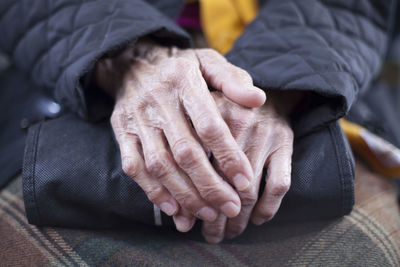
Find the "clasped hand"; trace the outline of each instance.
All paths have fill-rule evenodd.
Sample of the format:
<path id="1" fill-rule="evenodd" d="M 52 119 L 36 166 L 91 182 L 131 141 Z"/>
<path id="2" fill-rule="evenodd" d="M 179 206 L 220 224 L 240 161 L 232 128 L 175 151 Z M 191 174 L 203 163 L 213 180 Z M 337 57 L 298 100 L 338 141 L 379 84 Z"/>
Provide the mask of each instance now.
<path id="1" fill-rule="evenodd" d="M 177 229 L 184 232 L 191 229 L 197 217 L 203 221 L 203 234 L 209 242 L 219 242 L 225 237 L 234 237 L 244 230 L 250 218 L 258 225 L 271 219 L 278 209 L 282 198 L 289 188 L 293 135 L 285 117 L 276 111 L 274 98 L 265 104 L 265 92 L 253 86 L 252 78 L 245 71 L 228 63 L 224 57 L 210 49 L 183 49 L 163 47 L 148 41 L 143 41 L 127 49 L 119 57 L 103 59 L 96 66 L 96 81 L 101 87 L 115 98 L 115 105 L 111 120 L 112 127 L 121 152 L 122 168 L 144 191 L 150 200 L 168 215 L 173 216 Z M 259 200 L 258 193 L 262 172 L 265 167 L 267 171 L 265 191 Z M 211 93 L 207 85 L 217 90 Z"/>

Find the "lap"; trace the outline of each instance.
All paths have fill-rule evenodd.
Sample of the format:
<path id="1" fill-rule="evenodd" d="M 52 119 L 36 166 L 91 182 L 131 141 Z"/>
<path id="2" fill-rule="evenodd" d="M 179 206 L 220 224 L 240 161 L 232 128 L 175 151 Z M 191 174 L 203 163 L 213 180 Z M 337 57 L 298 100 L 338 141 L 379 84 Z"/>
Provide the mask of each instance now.
<path id="1" fill-rule="evenodd" d="M 396 191 L 392 182 L 371 172 L 361 164 L 357 162 L 355 183 L 356 201 L 353 213 L 338 220 L 289 224 L 272 224 L 259 227 L 249 227 L 242 236 L 218 245 L 206 244 L 198 232 L 182 234 L 167 230 L 140 225 L 135 226 L 133 230 L 112 230 L 102 231 L 80 230 L 47 227 L 41 228 L 28 224 L 25 217 L 22 196 L 21 177 L 17 178 L 0 192 L 0 240 L 1 262 L 7 266 L 24 265 L 34 266 L 51 265 L 75 265 L 124 266 L 135 265 L 179 266 L 194 265 L 221 266 L 225 265 L 234 266 L 253 265 L 257 266 L 308 265 L 356 265 L 368 265 L 391 266 L 400 264 L 400 215 L 396 197 Z"/>

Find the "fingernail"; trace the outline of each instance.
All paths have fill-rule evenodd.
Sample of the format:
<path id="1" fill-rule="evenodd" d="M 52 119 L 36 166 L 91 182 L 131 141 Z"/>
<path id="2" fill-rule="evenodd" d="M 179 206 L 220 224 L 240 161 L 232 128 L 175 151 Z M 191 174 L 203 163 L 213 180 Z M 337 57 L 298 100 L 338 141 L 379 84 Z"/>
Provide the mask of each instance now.
<path id="1" fill-rule="evenodd" d="M 262 225 L 265 221 L 266 220 L 260 217 L 254 217 L 252 220 L 252 222 L 256 225 Z"/>
<path id="2" fill-rule="evenodd" d="M 181 216 L 178 216 L 174 217 L 174 220 L 177 230 L 181 232 L 186 232 L 188 231 L 190 227 L 190 223 L 188 219 L 185 217 Z"/>
<path id="3" fill-rule="evenodd" d="M 197 214 L 200 219 L 207 221 L 212 222 L 216 220 L 218 215 L 215 210 L 210 207 L 207 206 L 200 209 Z"/>
<path id="4" fill-rule="evenodd" d="M 235 186 L 239 191 L 243 191 L 249 187 L 250 183 L 248 180 L 243 174 L 239 173 L 233 177 L 233 182 Z"/>
<path id="5" fill-rule="evenodd" d="M 232 202 L 228 202 L 224 204 L 223 204 L 220 208 L 223 213 L 228 217 L 230 218 L 234 217 L 238 215 L 240 211 L 240 207 L 235 204 Z"/>
<path id="6" fill-rule="evenodd" d="M 223 238 L 222 237 L 214 236 L 205 236 L 206 241 L 213 244 L 216 244 L 222 241 Z"/>
<path id="7" fill-rule="evenodd" d="M 165 213 L 170 216 L 171 216 L 176 212 L 176 208 L 171 204 L 167 202 L 163 202 L 160 206 L 160 209 Z"/>

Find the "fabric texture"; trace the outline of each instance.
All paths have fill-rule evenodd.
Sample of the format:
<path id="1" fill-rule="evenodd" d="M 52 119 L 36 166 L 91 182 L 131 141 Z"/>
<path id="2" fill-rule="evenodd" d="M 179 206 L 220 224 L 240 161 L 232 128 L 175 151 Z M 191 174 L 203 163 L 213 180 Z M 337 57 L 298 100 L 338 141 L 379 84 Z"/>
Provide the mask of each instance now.
<path id="1" fill-rule="evenodd" d="M 137 221 L 155 225 L 153 206 L 138 185 L 124 173 L 121 167 L 120 153 L 112 135 L 112 130 L 108 121 L 95 124 L 81 120 L 76 115 L 68 113 L 58 118 L 38 123 L 29 129 L 26 145 L 23 174 L 24 180 L 24 196 L 26 212 L 29 222 L 37 225 L 91 228 L 129 227 L 132 221 Z M 280 221 L 307 220 L 337 217 L 349 213 L 353 205 L 353 169 L 352 156 L 337 121 L 327 127 L 296 140 L 294 144 L 294 151 L 292 163 L 292 184 L 275 219 Z M 171 218 L 164 216 L 162 224 L 173 225 Z M 321 143 L 310 151 L 317 139 Z"/>
<path id="2" fill-rule="evenodd" d="M 232 48 L 234 42 L 242 33 L 247 24 L 254 19 L 258 12 L 258 1 L 254 0 L 222 0 L 218 1 L 208 0 L 199 0 L 200 7 L 201 25 L 209 46 L 224 55 Z"/>
<path id="3" fill-rule="evenodd" d="M 103 179 L 101 193 L 105 189 L 118 185 L 121 180 L 104 179 L 110 172 L 118 178 L 118 164 L 116 144 L 105 146 L 105 150 L 110 149 L 113 153 L 96 153 L 101 159 L 93 156 L 93 139 L 112 141 L 107 123 L 93 124 L 77 118 L 73 124 L 64 122 L 77 114 L 81 118 L 89 118 L 105 108 L 102 101 L 96 102 L 96 97 L 102 94 L 90 86 L 90 74 L 97 59 L 103 56 L 112 56 L 128 43 L 133 43 L 140 37 L 150 35 L 163 44 L 187 47 L 190 43 L 187 34 L 170 19 L 179 13 L 181 6 L 179 1 L 159 1 L 121 0 L 117 1 L 95 0 L 80 1 L 72 0 L 48 1 L 6 0 L 0 2 L 0 27 L 3 32 L 0 49 L 9 55 L 13 64 L 23 73 L 20 77 L 29 76 L 35 84 L 29 86 L 31 92 L 45 89 L 68 110 L 63 117 L 39 123 L 31 127 L 26 149 L 24 175 L 28 216 L 32 222 L 41 223 L 37 218 L 44 217 L 51 222 L 55 209 L 59 214 L 68 204 L 64 201 L 82 194 L 73 203 L 87 203 L 82 206 L 75 205 L 76 209 L 96 206 L 96 212 L 102 212 L 95 203 L 109 203 L 104 211 L 108 218 L 120 218 L 112 208 L 121 200 L 119 195 L 111 196 L 112 201 L 108 201 L 109 194 L 86 195 L 83 191 L 91 189 L 90 185 L 80 183 L 84 179 Z M 304 197 L 300 202 L 307 211 L 302 217 L 312 213 L 324 216 L 340 216 L 349 212 L 353 203 L 352 181 L 353 177 L 352 155 L 335 121 L 349 110 L 357 95 L 362 95 L 377 75 L 389 43 L 394 13 L 392 7 L 396 1 L 350 1 L 344 0 L 308 1 L 265 1 L 258 17 L 248 26 L 226 58 L 247 71 L 252 75 L 256 85 L 267 90 L 303 90 L 311 92 L 313 99 L 305 114 L 296 114 L 293 119 L 295 139 L 294 183 L 301 187 L 293 186 L 282 209 L 289 217 L 299 211 L 294 196 Z M 45 191 L 74 192 L 71 196 L 57 195 L 59 199 L 51 207 Z M 95 164 L 97 160 L 104 163 L 110 156 L 114 161 L 107 162 L 107 169 Z M 48 205 L 42 209 L 42 216 L 37 210 L 39 195 L 43 197 L 40 205 Z M 81 146 L 81 142 L 73 138 L 88 140 Z M 292 212 L 284 207 L 292 203 Z M 75 223 L 84 217 L 71 218 Z M 87 134 L 99 130 L 99 134 Z M 329 201 L 325 206 L 321 199 Z M 14 85 L 12 90 L 18 90 L 18 86 Z M 61 154 L 70 155 L 62 159 Z M 74 177 L 70 184 L 68 177 Z"/>
<path id="4" fill-rule="evenodd" d="M 356 202 L 353 212 L 349 215 L 337 220 L 294 223 L 273 223 L 258 227 L 251 226 L 239 237 L 214 246 L 204 242 L 197 227 L 195 232 L 183 234 L 167 229 L 134 224 L 134 230 L 114 230 L 110 231 L 78 230 L 61 228 L 39 227 L 29 224 L 26 220 L 22 198 L 21 176 L 0 192 L 0 261 L 7 266 L 180 266 L 332 266 L 398 266 L 400 262 L 400 214 L 393 182 L 373 173 L 358 162 L 356 170 L 355 190 Z"/>
<path id="5" fill-rule="evenodd" d="M 265 2 L 258 16 L 246 29 L 236 42 L 227 57 L 232 63 L 243 68 L 249 72 L 258 87 L 273 90 L 298 90 L 311 92 L 314 97 L 313 104 L 296 119 L 294 126 L 296 135 L 302 135 L 343 116 L 349 111 L 357 96 L 370 87 L 371 82 L 377 77 L 388 48 L 394 15 L 396 1 L 349 1 L 327 0 L 323 1 L 305 0 L 301 1 L 291 0 L 287 1 L 271 0 Z"/>
<path id="6" fill-rule="evenodd" d="M 346 135 L 352 148 L 352 150 L 365 160 L 375 171 L 388 177 L 400 178 L 400 149 L 394 146 L 390 143 L 357 124 L 348 121 L 344 119 L 340 119 L 340 124 Z"/>
<path id="7" fill-rule="evenodd" d="M 179 1 L 166 1 L 118 0 L 114 1 L 102 0 L 93 0 L 83 1 L 73 0 L 53 1 L 5 0 L 0 2 L 0 27 L 2 31 L 2 37 L 0 41 L 0 49 L 11 56 L 14 64 L 30 76 L 37 86 L 46 88 L 51 91 L 56 100 L 83 117 L 88 117 L 87 104 L 89 100 L 85 98 L 85 92 L 80 82 L 81 78 L 92 69 L 96 60 L 113 50 L 119 50 L 129 43 L 134 43 L 139 37 L 151 35 L 162 39 L 164 44 L 172 44 L 182 47 L 189 47 L 189 36 L 166 16 L 173 6 L 173 10 L 179 10 Z M 167 14 L 160 12 L 158 8 L 162 8 Z M 154 2 L 159 5 L 153 5 L 147 2 Z"/>
<path id="8" fill-rule="evenodd" d="M 205 35 L 210 47 L 223 54 L 230 50 L 235 40 L 241 35 L 245 28 L 255 17 L 258 11 L 254 1 L 204 1 L 200 1 L 202 13 L 202 23 Z M 400 150 L 385 140 L 375 135 L 361 126 L 341 118 L 340 124 L 346 135 L 349 141 L 353 151 L 357 153 L 372 166 L 374 170 L 386 176 L 393 177 L 400 177 Z"/>
<path id="9" fill-rule="evenodd" d="M 156 39 L 162 39 L 162 44 L 186 47 L 190 45 L 189 36 L 169 18 L 177 16 L 183 1 L 177 0 L 160 1 L 154 0 L 120 0 L 116 1 L 100 0 L 89 0 L 85 1 L 71 0 L 49 1 L 5 0 L 0 2 L 0 63 L 6 62 L 11 69 L 6 71 L 1 65 L 0 124 L 2 130 L 0 134 L 0 189 L 16 174 L 21 171 L 23 154 L 27 128 L 39 121 L 61 114 L 49 114 L 43 106 L 43 102 L 55 102 L 63 107 L 61 109 L 72 111 L 84 119 L 95 121 L 110 115 L 111 100 L 97 88 L 93 90 L 88 85 L 95 62 L 101 57 L 118 53 L 127 43 L 132 44 L 142 36 L 149 35 Z"/>

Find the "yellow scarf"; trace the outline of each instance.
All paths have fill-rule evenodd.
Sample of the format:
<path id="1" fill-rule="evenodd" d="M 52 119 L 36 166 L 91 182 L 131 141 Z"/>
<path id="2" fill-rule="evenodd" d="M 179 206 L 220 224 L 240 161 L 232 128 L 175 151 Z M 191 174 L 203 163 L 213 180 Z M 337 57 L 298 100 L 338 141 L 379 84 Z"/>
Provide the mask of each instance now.
<path id="1" fill-rule="evenodd" d="M 210 47 L 211 47 L 223 54 L 226 54 L 231 49 L 234 42 L 242 33 L 249 22 L 255 18 L 258 12 L 257 0 L 200 0 L 200 14 L 203 31 Z M 376 171 L 388 177 L 400 177 L 400 150 L 381 138 L 375 135 L 364 128 L 358 125 L 341 118 L 340 124 L 345 133 L 354 152 L 364 159 Z"/>

